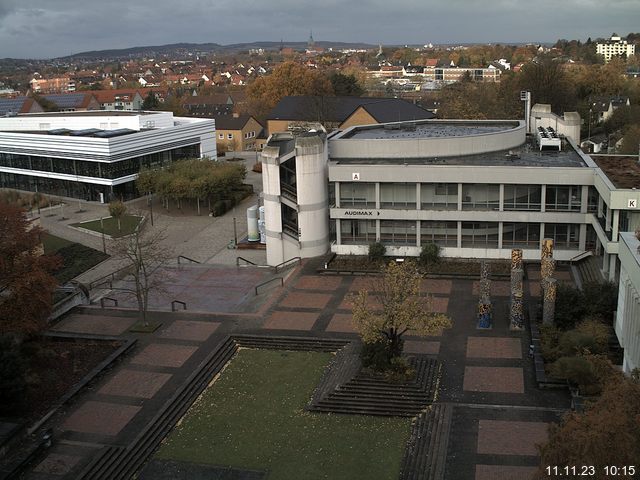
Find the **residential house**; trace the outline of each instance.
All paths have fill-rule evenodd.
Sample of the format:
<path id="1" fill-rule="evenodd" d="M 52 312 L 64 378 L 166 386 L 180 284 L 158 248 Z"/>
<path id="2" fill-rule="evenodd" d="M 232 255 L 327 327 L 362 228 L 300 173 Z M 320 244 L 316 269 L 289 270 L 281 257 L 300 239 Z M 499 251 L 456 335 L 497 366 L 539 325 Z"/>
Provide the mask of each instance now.
<path id="1" fill-rule="evenodd" d="M 596 97 L 590 100 L 590 113 L 591 117 L 590 121 L 598 123 L 601 123 L 609 119 L 616 109 L 622 106 L 629 106 L 630 102 L 629 97 L 623 96 L 599 96 L 601 97 Z"/>
<path id="2" fill-rule="evenodd" d="M 128 89 L 120 89 L 116 90 L 103 90 L 91 91 L 98 101 L 100 105 L 100 110 L 111 110 L 134 111 L 141 109 L 144 99 L 138 90 Z"/>
<path id="3" fill-rule="evenodd" d="M 256 150 L 256 141 L 263 129 L 262 125 L 253 117 L 249 115 L 232 114 L 230 115 L 222 115 L 214 117 L 216 126 L 216 135 L 217 133 L 216 146 L 217 150 L 221 152 L 239 151 Z"/>
<path id="4" fill-rule="evenodd" d="M 29 82 L 31 90 L 35 93 L 42 94 L 64 93 L 76 91 L 76 82 L 67 76 L 63 77 L 59 77 L 47 79 L 38 78 L 34 78 Z"/>
<path id="5" fill-rule="evenodd" d="M 185 99 L 182 104 L 183 107 L 186 111 L 188 116 L 208 118 L 213 118 L 222 115 L 229 115 L 233 113 L 234 103 L 231 95 L 223 93 L 205 96 L 191 96 Z"/>
<path id="6" fill-rule="evenodd" d="M 267 127 L 269 134 L 288 131 L 303 124 L 314 123 L 320 123 L 328 130 L 347 128 L 354 125 L 364 125 L 368 124 L 429 119 L 435 118 L 434 114 L 414 104 L 401 99 L 391 98 L 357 97 L 349 96 L 327 97 L 305 96 L 287 96 L 282 99 L 271 112 L 267 119 Z"/>

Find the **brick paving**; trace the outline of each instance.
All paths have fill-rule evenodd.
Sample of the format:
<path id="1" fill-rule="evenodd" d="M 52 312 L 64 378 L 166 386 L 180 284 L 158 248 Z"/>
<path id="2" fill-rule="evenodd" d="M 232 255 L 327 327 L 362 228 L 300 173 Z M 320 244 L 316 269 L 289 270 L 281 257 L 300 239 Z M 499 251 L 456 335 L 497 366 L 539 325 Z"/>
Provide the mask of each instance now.
<path id="1" fill-rule="evenodd" d="M 524 385 L 523 372 L 522 368 L 514 367 L 489 367 L 467 366 L 464 373 L 463 390 L 467 391 L 501 393 L 524 393 Z"/>
<path id="2" fill-rule="evenodd" d="M 136 321 L 135 319 L 123 317 L 119 317 L 100 315 L 72 314 L 54 326 L 51 330 L 59 332 L 68 332 L 72 333 L 117 336 L 126 332 Z"/>
<path id="3" fill-rule="evenodd" d="M 177 320 L 160 332 L 160 337 L 165 338 L 180 340 L 205 341 L 216 331 L 220 324 L 215 322 L 190 321 L 186 320 Z"/>
<path id="4" fill-rule="evenodd" d="M 296 330 L 311 330 L 314 324 L 319 317 L 319 313 L 307 312 L 286 312 L 276 311 L 268 318 L 264 325 L 264 329 Z"/>
<path id="5" fill-rule="evenodd" d="M 171 374 L 162 373 L 148 372 L 123 369 L 110 378 L 110 379 L 97 393 L 107 395 L 124 396 L 144 398 L 152 398 L 165 383 L 171 378 Z"/>
<path id="6" fill-rule="evenodd" d="M 440 279 L 426 279 L 421 281 L 421 291 L 425 293 L 431 294 L 450 295 L 452 288 L 452 280 Z"/>
<path id="7" fill-rule="evenodd" d="M 538 456 L 538 451 L 536 445 L 545 442 L 548 437 L 548 424 L 543 422 L 509 421 L 485 420 L 479 420 L 479 427 L 477 453 L 482 454 L 516 455 L 529 456 Z"/>
<path id="8" fill-rule="evenodd" d="M 330 332 L 355 333 L 355 330 L 352 324 L 352 314 L 342 314 L 338 313 L 333 315 L 325 331 Z"/>
<path id="9" fill-rule="evenodd" d="M 94 401 L 87 401 L 78 408 L 64 423 L 64 428 L 71 431 L 114 436 L 118 434 L 133 418 L 142 408 L 137 406 L 110 403 Z"/>
<path id="10" fill-rule="evenodd" d="M 194 346 L 190 346 L 167 344 L 151 344 L 147 346 L 131 360 L 132 364 L 166 367 L 172 367 L 177 368 L 182 366 L 193 354 L 198 348 Z"/>
<path id="11" fill-rule="evenodd" d="M 490 290 L 490 295 L 493 297 L 500 296 L 509 297 L 511 293 L 510 290 L 511 289 L 510 282 L 504 281 L 491 281 Z M 479 295 L 479 281 L 474 281 L 473 284 L 472 295 L 477 296 Z"/>
<path id="12" fill-rule="evenodd" d="M 490 337 L 469 337 L 467 345 L 467 358 L 503 358 L 518 359 L 522 358 L 521 338 Z"/>
<path id="13" fill-rule="evenodd" d="M 280 303 L 280 307 L 285 307 L 294 308 L 299 307 L 319 309 L 324 309 L 331 298 L 331 295 L 325 294 L 298 292 L 291 292 Z"/>
<path id="14" fill-rule="evenodd" d="M 295 285 L 295 289 L 324 290 L 336 290 L 340 286 L 342 279 L 341 277 L 333 276 L 316 276 L 304 275 L 299 278 Z"/>

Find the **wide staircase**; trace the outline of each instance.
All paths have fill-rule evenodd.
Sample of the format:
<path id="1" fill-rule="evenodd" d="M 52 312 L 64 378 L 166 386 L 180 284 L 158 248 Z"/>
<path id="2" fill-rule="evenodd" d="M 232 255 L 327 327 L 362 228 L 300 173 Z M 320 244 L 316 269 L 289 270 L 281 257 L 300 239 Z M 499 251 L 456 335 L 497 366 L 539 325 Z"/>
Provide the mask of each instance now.
<path id="1" fill-rule="evenodd" d="M 590 255 L 573 262 L 571 262 L 572 268 L 579 277 L 580 281 L 580 284 L 591 283 L 601 283 L 605 281 L 605 279 L 601 271 L 600 266 L 602 261 L 601 257 L 597 257 Z"/>

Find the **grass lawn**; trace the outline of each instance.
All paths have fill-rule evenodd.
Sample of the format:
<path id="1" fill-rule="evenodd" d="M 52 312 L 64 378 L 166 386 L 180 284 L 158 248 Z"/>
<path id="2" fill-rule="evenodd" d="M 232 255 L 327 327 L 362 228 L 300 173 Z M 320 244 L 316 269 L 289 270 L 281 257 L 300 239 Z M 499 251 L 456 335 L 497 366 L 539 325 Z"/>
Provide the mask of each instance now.
<path id="1" fill-rule="evenodd" d="M 46 233 L 42 238 L 45 254 L 50 255 L 54 254 L 60 256 L 62 260 L 62 267 L 53 274 L 61 285 L 63 284 L 88 270 L 99 263 L 109 258 L 109 255 L 89 247 L 76 243 L 71 242 L 62 238 Z"/>
<path id="2" fill-rule="evenodd" d="M 41 238 L 45 254 L 51 254 L 56 252 L 62 248 L 69 246 L 73 244 L 73 242 L 67 240 L 47 233 L 44 233 Z"/>
<path id="3" fill-rule="evenodd" d="M 140 222 L 143 217 L 131 215 L 126 215 L 120 218 L 121 224 L 121 228 L 119 231 L 117 220 L 113 217 L 104 217 L 102 222 L 104 225 L 104 233 L 113 237 L 119 237 L 132 234 Z M 100 233 L 102 233 L 101 221 L 99 219 L 80 223 L 71 224 L 75 227 L 80 227 Z"/>
<path id="4" fill-rule="evenodd" d="M 201 463 L 242 469 L 269 470 L 269 480 L 313 479 L 398 479 L 405 445 L 410 433 L 410 419 L 311 413 L 303 410 L 332 355 L 327 353 L 241 349 L 215 383 L 207 389 L 161 446 L 155 458 L 159 459 Z"/>

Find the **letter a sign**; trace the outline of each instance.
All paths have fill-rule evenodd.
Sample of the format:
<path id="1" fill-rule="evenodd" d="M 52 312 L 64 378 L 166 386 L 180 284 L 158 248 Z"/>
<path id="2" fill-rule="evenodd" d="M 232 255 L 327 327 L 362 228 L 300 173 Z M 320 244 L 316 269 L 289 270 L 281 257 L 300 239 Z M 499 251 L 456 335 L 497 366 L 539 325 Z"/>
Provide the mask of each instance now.
<path id="1" fill-rule="evenodd" d="M 352 180 L 355 181 L 359 181 L 360 179 L 360 174 L 358 173 L 352 173 Z"/>
<path id="2" fill-rule="evenodd" d="M 635 199 L 628 199 L 628 208 L 638 208 L 638 201 Z"/>

